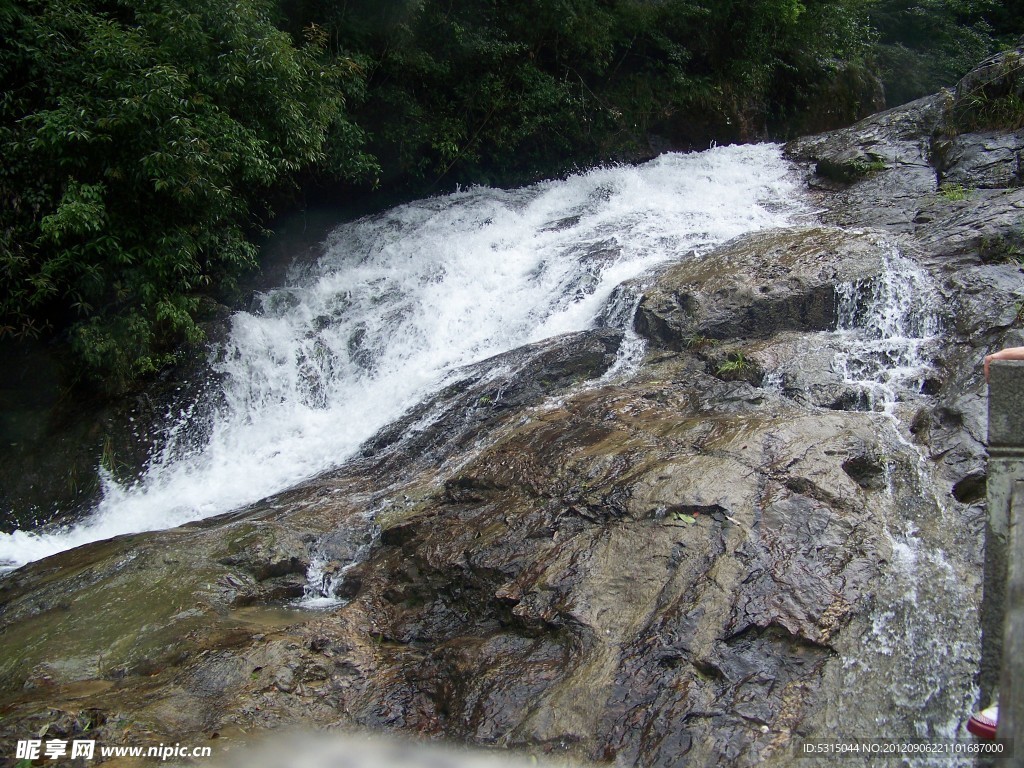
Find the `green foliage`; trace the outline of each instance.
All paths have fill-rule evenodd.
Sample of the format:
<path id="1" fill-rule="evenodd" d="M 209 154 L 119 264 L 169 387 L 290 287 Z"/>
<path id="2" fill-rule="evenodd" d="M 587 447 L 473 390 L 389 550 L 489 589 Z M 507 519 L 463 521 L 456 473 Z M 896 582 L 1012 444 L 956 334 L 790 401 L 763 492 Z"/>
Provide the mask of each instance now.
<path id="1" fill-rule="evenodd" d="M 825 158 L 817 163 L 815 171 L 820 176 L 843 183 L 851 183 L 884 170 L 888 167 L 884 161 L 875 157 L 867 156 L 845 161 L 841 161 Z"/>
<path id="2" fill-rule="evenodd" d="M 695 334 L 685 339 L 684 346 L 688 349 L 698 351 L 713 347 L 720 342 L 716 339 L 707 337 L 701 334 Z"/>
<path id="3" fill-rule="evenodd" d="M 871 7 L 871 23 L 879 31 L 875 55 L 883 77 L 888 105 L 896 105 L 936 92 L 941 88 L 953 86 L 972 67 L 999 47 L 998 38 L 1024 32 L 1023 18 L 995 0 L 880 0 Z"/>
<path id="4" fill-rule="evenodd" d="M 373 173 L 373 161 L 358 149 L 364 134 L 346 117 L 345 100 L 362 88 L 357 66 L 348 60 L 327 61 L 314 29 L 305 45 L 297 47 L 270 23 L 270 7 L 258 0 L 242 2 L 35 0 L 0 9 L 4 95 L 0 103 L 0 146 L 6 161 L 0 171 L 0 331 L 13 336 L 60 335 L 85 373 L 116 389 L 167 364 L 178 344 L 199 341 L 198 295 L 231 287 L 234 277 L 256 264 L 250 237 L 279 189 L 314 167 L 351 179 Z"/>
<path id="5" fill-rule="evenodd" d="M 562 13 L 574 3 L 541 3 L 537 6 L 508 2 L 482 3 L 468 0 L 449 3 L 425 2 L 381 55 L 371 81 L 372 100 L 364 114 L 367 126 L 375 137 L 374 149 L 381 158 L 396 165 L 395 173 L 433 181 L 448 177 L 464 181 L 527 178 L 572 164 L 573 159 L 594 159 L 593 125 L 605 119 L 602 107 L 591 100 L 581 75 L 572 70 L 600 68 L 606 56 L 589 45 L 607 46 L 586 36 L 601 33 L 602 22 L 584 14 Z"/>
<path id="6" fill-rule="evenodd" d="M 748 361 L 742 352 L 737 351 L 728 353 L 727 360 L 719 364 L 717 369 L 719 374 L 741 374 L 746 372 L 751 369 L 752 363 Z"/>
<path id="7" fill-rule="evenodd" d="M 971 95 L 960 107 L 954 117 L 958 132 L 964 132 L 986 130 L 1016 130 L 1024 127 L 1024 99 L 1018 94 L 1012 93 L 994 98 L 988 98 L 982 95 Z"/>
<path id="8" fill-rule="evenodd" d="M 709 362 L 709 371 L 724 381 L 745 381 L 759 387 L 764 377 L 764 371 L 756 361 L 749 359 L 741 350 L 734 350 L 727 352 L 724 357 Z"/>
<path id="9" fill-rule="evenodd" d="M 953 202 L 966 200 L 969 196 L 969 190 L 959 184 L 953 183 L 942 183 L 939 188 L 939 196 L 949 202 Z"/>
<path id="10" fill-rule="evenodd" d="M 1013 263 L 1024 268 L 1024 225 L 1020 225 L 994 235 L 981 237 L 979 248 L 979 255 L 984 263 Z"/>
<path id="11" fill-rule="evenodd" d="M 761 136 L 769 126 L 782 127 L 815 104 L 825 83 L 835 81 L 844 65 L 862 56 L 867 45 L 866 0 L 785 0 L 725 1 L 712 6 L 692 0 L 533 0 L 392 0 L 388 2 L 311 0 L 287 7 L 293 29 L 310 22 L 322 25 L 337 50 L 361 50 L 370 62 L 366 103 L 356 117 L 373 137 L 372 149 L 384 167 L 384 180 L 418 178 L 430 182 L 515 181 L 572 169 L 577 165 L 647 153 L 649 133 L 657 133 L 677 144 L 704 146 L 713 139 L 722 142 Z M 836 107 L 836 120 L 853 118 L 864 105 L 860 97 Z"/>
<path id="12" fill-rule="evenodd" d="M 868 160 L 856 164 L 857 170 L 864 175 L 876 173 L 883 171 L 889 166 L 882 160 Z"/>
<path id="13" fill-rule="evenodd" d="M 1004 0 L 1000 2 L 994 2 L 986 14 L 986 18 L 992 27 L 993 34 L 1000 48 L 1009 49 L 1015 46 L 1024 32 L 1024 3 L 1019 0 Z"/>
<path id="14" fill-rule="evenodd" d="M 950 96 L 944 110 L 944 124 L 941 132 L 947 135 L 986 130 L 1015 130 L 1024 127 L 1024 59 L 1016 52 L 1008 52 L 1002 56 L 980 76 L 958 87 L 956 94 Z"/>

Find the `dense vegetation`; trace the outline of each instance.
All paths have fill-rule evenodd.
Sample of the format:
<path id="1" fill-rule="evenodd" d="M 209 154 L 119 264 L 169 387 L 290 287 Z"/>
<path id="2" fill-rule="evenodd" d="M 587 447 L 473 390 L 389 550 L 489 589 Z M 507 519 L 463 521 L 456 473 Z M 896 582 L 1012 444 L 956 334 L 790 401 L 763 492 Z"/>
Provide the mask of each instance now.
<path id="1" fill-rule="evenodd" d="M 872 49 L 873 63 L 885 85 L 887 103 L 892 106 L 935 92 L 941 87 L 953 85 L 971 67 L 998 48 L 1013 45 L 1024 31 L 1024 2 L 1017 0 L 879 0 L 870 6 L 870 20 L 877 39 Z"/>
<path id="2" fill-rule="evenodd" d="M 861 0 L 834 2 L 789 0 L 701 3 L 690 0 L 537 0 L 527 3 L 516 0 L 392 0 L 383 4 L 363 0 L 309 0 L 301 7 L 300 23 L 324 24 L 337 50 L 371 51 L 370 99 L 361 114 L 374 139 L 372 147 L 390 172 L 435 180 L 454 176 L 471 180 L 529 176 L 634 151 L 646 152 L 651 132 L 683 144 L 751 137 L 778 126 L 805 110 L 838 71 L 861 59 L 867 39 Z M 843 117 L 861 106 L 858 98 Z"/>
<path id="3" fill-rule="evenodd" d="M 366 190 L 415 184 L 422 190 L 465 181 L 518 181 L 601 160 L 644 156 L 652 140 L 679 147 L 828 128 L 879 106 L 878 71 L 897 99 L 921 95 L 949 82 L 1021 25 L 1021 9 L 989 0 L 721 0 L 713 4 L 689 0 L 331 0 L 69 0 L 0 0 L 0 284 L 0 337 L 44 339 L 60 348 L 77 377 L 116 391 L 169 363 L 183 342 L 196 342 L 205 299 L 225 296 L 238 276 L 256 263 L 253 237 L 296 187 L 319 181 Z"/>
<path id="4" fill-rule="evenodd" d="M 199 296 L 225 285 L 255 261 L 252 230 L 276 186 L 312 165 L 343 177 L 355 178 L 372 169 L 372 161 L 358 150 L 363 132 L 345 118 L 345 98 L 362 80 L 347 76 L 352 66 L 343 60 L 325 61 L 322 39 L 298 45 L 271 23 L 272 8 L 259 0 L 139 1 L 43 0 L 4 6 L 0 14 L 3 96 L 0 106 L 0 145 L 5 160 L 0 173 L 0 281 L 0 316 L 6 333 L 23 336 L 60 335 L 77 362 L 116 388 L 166 363 L 178 342 L 198 339 Z"/>

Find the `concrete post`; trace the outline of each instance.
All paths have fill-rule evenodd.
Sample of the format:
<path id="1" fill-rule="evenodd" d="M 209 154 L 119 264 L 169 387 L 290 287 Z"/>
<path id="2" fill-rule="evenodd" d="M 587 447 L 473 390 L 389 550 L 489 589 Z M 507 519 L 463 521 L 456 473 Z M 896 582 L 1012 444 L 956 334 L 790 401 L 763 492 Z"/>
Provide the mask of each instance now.
<path id="1" fill-rule="evenodd" d="M 989 387 L 989 457 L 987 487 L 988 521 L 986 532 L 985 581 L 981 620 L 982 628 L 982 665 L 980 681 L 983 699 L 982 706 L 986 706 L 993 693 L 995 682 L 999 681 L 999 717 L 998 736 L 1024 746 L 1024 600 L 1024 361 L 995 361 L 991 364 Z"/>
<path id="2" fill-rule="evenodd" d="M 1011 508 L 1008 548 L 1008 577 L 1006 593 L 1006 611 L 1003 640 L 1003 658 L 999 699 L 1000 710 L 997 736 L 1002 739 L 1013 739 L 1015 744 L 1024 745 L 1024 687 L 1024 666 L 1021 662 L 1024 657 L 1024 555 L 1024 480 L 1016 480 L 1014 486 Z M 1014 760 L 1016 765 L 1022 764 L 1023 755 Z"/>

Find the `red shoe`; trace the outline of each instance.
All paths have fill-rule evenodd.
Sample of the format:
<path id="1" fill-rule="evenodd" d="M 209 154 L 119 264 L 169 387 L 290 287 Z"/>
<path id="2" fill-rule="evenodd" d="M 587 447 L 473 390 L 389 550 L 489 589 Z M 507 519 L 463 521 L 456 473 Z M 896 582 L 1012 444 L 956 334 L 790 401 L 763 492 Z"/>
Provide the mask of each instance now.
<path id="1" fill-rule="evenodd" d="M 995 740 L 998 720 L 998 706 L 992 706 L 982 711 L 974 714 L 969 718 L 966 729 L 980 739 L 989 740 Z"/>

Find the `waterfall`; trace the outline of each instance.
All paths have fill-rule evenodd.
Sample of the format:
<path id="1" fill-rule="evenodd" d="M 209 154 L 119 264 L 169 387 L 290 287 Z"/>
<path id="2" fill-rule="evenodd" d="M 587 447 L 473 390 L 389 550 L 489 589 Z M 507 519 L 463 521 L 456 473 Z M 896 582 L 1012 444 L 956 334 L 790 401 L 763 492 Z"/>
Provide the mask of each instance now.
<path id="1" fill-rule="evenodd" d="M 322 259 L 294 269 L 287 285 L 262 295 L 253 310 L 234 314 L 229 337 L 210 353 L 217 380 L 208 399 L 170 417 L 164 445 L 134 482 L 123 485 L 106 476 L 102 501 L 84 520 L 66 528 L 0 534 L 0 563 L 10 568 L 79 545 L 125 533 L 168 528 L 236 509 L 342 464 L 369 437 L 450 380 L 461 367 L 518 346 L 601 323 L 627 324 L 630 313 L 621 309 L 637 296 L 616 288 L 660 264 L 702 251 L 746 232 L 789 224 L 804 211 L 798 181 L 777 145 L 749 145 L 689 154 L 667 154 L 641 166 L 604 168 L 515 190 L 475 188 L 402 206 L 339 227 L 330 236 Z M 636 358 L 636 339 L 623 348 Z"/>
<path id="2" fill-rule="evenodd" d="M 892 245 L 882 255 L 882 271 L 879 276 L 838 285 L 836 290 L 838 323 L 838 332 L 843 336 L 842 351 L 836 355 L 834 366 L 845 383 L 860 393 L 860 400 L 866 410 L 881 410 L 890 414 L 898 400 L 919 395 L 931 369 L 927 351 L 937 342 L 940 329 L 935 293 L 925 272 Z"/>
<path id="3" fill-rule="evenodd" d="M 881 275 L 837 287 L 839 349 L 833 365 L 846 384 L 860 393 L 860 409 L 878 412 L 879 435 L 911 460 L 909 466 L 897 466 L 894 456 L 880 457 L 894 513 L 885 526 L 893 557 L 875 589 L 868 636 L 855 658 L 844 658 L 846 685 L 856 691 L 861 676 L 883 676 L 890 680 L 888 710 L 877 712 L 878 733 L 887 733 L 887 723 L 911 722 L 920 738 L 962 739 L 962 726 L 974 705 L 977 691 L 973 681 L 980 651 L 979 625 L 968 609 L 977 603 L 977 579 L 964 578 L 952 562 L 971 562 L 969 538 L 957 534 L 964 526 L 937 476 L 925 447 L 913 441 L 901 415 L 923 403 L 927 380 L 934 373 L 929 354 L 936 348 L 942 327 L 939 297 L 927 273 L 893 246 L 883 254 Z M 970 765 L 972 759 L 944 757 L 937 761 L 919 757 L 909 762 L 914 765 Z"/>

